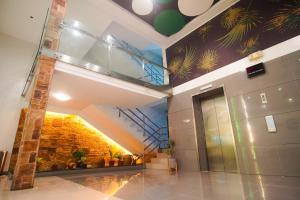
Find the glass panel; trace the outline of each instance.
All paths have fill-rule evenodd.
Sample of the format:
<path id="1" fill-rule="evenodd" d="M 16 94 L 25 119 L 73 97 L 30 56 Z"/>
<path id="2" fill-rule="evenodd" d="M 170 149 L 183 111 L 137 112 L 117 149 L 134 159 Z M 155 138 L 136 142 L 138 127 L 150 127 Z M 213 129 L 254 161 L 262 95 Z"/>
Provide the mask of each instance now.
<path id="1" fill-rule="evenodd" d="M 60 27 L 61 35 L 57 52 L 44 48 L 42 52 L 43 54 L 78 67 L 89 69 L 98 73 L 111 76 L 111 77 L 127 81 L 161 91 L 165 91 L 170 89 L 168 70 L 162 67 L 162 62 L 161 53 L 155 54 L 145 51 L 145 49 L 139 49 L 120 39 L 113 37 L 119 35 L 119 28 L 123 27 L 112 23 L 111 19 L 97 9 L 94 4 L 78 0 L 73 0 L 68 3 L 66 14 L 63 22 Z M 120 34 L 130 34 L 130 31 L 125 29 Z M 143 38 L 137 38 L 138 41 Z M 122 47 L 117 48 L 113 46 Z"/>
<path id="2" fill-rule="evenodd" d="M 115 72 L 128 76 L 132 77 L 139 80 L 143 80 L 144 76 L 143 61 L 138 58 L 134 56 L 132 56 L 124 50 L 122 50 L 116 47 L 109 47 L 111 48 L 110 61 L 110 69 Z"/>
<path id="3" fill-rule="evenodd" d="M 213 98 L 212 100 L 205 100 L 201 102 L 201 106 L 202 108 L 204 125 L 206 142 L 207 153 L 209 166 L 209 170 L 214 171 L 224 171 L 224 164 L 221 145 L 220 140 L 217 117 Z"/>
<path id="4" fill-rule="evenodd" d="M 222 147 L 223 157 L 224 161 L 225 171 L 230 172 L 236 172 L 237 170 L 236 160 L 234 148 L 233 134 L 231 124 L 230 117 L 226 101 L 224 96 L 214 98 L 214 102 L 216 110 L 218 123 L 220 138 Z"/>
<path id="5" fill-rule="evenodd" d="M 93 71 L 101 72 L 101 68 L 108 70 L 108 65 L 109 61 L 108 46 L 104 43 L 98 41 L 94 38 L 78 30 L 69 28 L 64 28 L 62 31 L 60 41 L 59 49 L 59 53 L 65 55 L 62 59 L 65 62 L 86 68 Z"/>

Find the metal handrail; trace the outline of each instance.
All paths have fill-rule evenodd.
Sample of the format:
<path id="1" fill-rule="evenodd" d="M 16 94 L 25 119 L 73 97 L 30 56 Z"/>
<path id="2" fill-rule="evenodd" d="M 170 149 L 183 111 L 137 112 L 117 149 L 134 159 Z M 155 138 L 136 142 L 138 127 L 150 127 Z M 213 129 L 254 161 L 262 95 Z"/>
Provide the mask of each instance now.
<path id="1" fill-rule="evenodd" d="M 42 45 L 43 39 L 45 32 L 46 28 L 46 24 L 48 20 L 49 14 L 49 9 L 51 8 L 48 8 L 47 11 L 43 26 L 42 33 L 40 37 L 38 49 L 35 55 L 35 57 L 29 73 L 24 86 L 22 90 L 21 96 L 24 97 L 26 96 L 28 89 L 29 88 L 34 76 L 34 74 L 36 67 L 38 58 L 41 54 Z"/>
<path id="2" fill-rule="evenodd" d="M 124 111 L 120 108 L 118 106 L 117 108 L 119 111 L 119 115 L 120 117 L 120 112 L 124 114 L 125 115 L 130 119 L 141 128 L 146 132 L 152 137 L 158 141 L 160 140 L 158 138 L 154 136 L 155 135 L 151 133 L 141 125 L 135 120 Z"/>
<path id="3" fill-rule="evenodd" d="M 127 110 L 132 114 L 143 123 L 148 126 L 151 130 L 156 131 L 155 129 L 146 123 L 145 123 L 146 122 L 142 119 L 135 113 L 130 109 Z"/>
<path id="4" fill-rule="evenodd" d="M 148 153 L 153 151 L 154 150 L 158 147 L 161 148 L 161 145 L 168 140 L 161 138 L 162 135 L 163 137 L 163 133 L 159 132 L 163 129 L 167 129 L 167 127 L 160 127 L 156 124 L 146 115 L 141 111 L 138 109 L 143 115 L 146 118 L 158 128 L 155 130 L 148 124 L 142 119 L 134 112 L 130 109 L 127 109 L 129 112 L 141 122 L 150 127 L 153 132 L 154 133 L 152 133 L 143 126 L 129 114 L 122 109 L 118 107 L 115 107 L 118 109 L 119 113 L 119 117 L 121 117 L 121 113 L 123 114 L 131 120 L 137 125 L 145 132 L 148 134 L 147 139 L 146 137 L 143 141 L 144 143 L 149 140 L 151 141 L 150 142 L 144 149 L 145 150 L 149 149 L 151 146 L 157 142 L 157 145 L 151 149 Z M 154 140 L 150 140 L 151 139 L 155 139 Z M 156 136 L 157 134 L 158 136 L 158 137 Z"/>
<path id="5" fill-rule="evenodd" d="M 153 134 L 154 135 L 158 133 L 161 129 L 167 129 L 167 127 L 160 127 L 160 128 L 156 130 Z M 149 137 L 145 139 L 144 138 L 144 142 L 148 140 L 149 138 Z M 159 134 L 159 138 L 161 135 L 162 134 Z"/>
<path id="6" fill-rule="evenodd" d="M 140 113 L 146 118 L 155 126 L 158 128 L 162 128 L 159 126 L 151 120 L 148 116 L 143 113 L 140 109 L 136 108 L 136 110 Z"/>

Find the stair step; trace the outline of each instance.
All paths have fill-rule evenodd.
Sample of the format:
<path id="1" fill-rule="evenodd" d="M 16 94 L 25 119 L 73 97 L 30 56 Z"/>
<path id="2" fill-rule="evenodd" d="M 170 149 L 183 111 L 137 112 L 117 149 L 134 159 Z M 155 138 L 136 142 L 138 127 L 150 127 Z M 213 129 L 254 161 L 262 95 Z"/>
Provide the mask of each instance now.
<path id="1" fill-rule="evenodd" d="M 169 158 L 170 156 L 168 154 L 164 153 L 157 153 L 157 158 Z"/>
<path id="2" fill-rule="evenodd" d="M 168 164 L 168 158 L 151 158 L 151 163 L 155 163 Z"/>
<path id="3" fill-rule="evenodd" d="M 168 165 L 167 164 L 157 163 L 146 163 L 146 168 L 149 169 L 158 169 L 167 170 L 168 169 Z"/>

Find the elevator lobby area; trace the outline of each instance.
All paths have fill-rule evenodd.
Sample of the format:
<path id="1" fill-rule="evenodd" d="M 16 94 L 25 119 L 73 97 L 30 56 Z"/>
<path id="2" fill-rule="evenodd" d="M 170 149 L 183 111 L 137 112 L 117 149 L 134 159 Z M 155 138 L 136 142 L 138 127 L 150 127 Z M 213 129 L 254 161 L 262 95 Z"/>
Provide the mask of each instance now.
<path id="1" fill-rule="evenodd" d="M 203 200 L 300 200 L 300 0 L 83 0 L 0 0 L 0 200 Z"/>

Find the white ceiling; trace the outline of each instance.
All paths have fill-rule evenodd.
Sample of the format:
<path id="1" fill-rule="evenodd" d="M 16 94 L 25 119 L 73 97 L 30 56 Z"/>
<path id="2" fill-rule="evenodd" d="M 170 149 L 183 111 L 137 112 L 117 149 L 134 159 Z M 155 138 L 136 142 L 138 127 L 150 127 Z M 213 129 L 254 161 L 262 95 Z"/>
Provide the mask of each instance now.
<path id="1" fill-rule="evenodd" d="M 56 69 L 53 78 L 49 100 L 49 105 L 53 107 L 58 107 L 70 110 L 79 111 L 91 105 L 110 105 L 124 107 L 134 107 L 141 106 L 156 102 L 167 95 L 155 91 L 150 89 L 145 89 L 144 87 L 135 85 L 108 77 L 70 65 L 59 62 L 56 65 Z M 59 101 L 54 97 L 54 93 L 63 93 L 70 96 L 71 100 L 65 102 Z"/>
<path id="2" fill-rule="evenodd" d="M 146 43 L 147 42 L 160 45 L 162 48 L 166 48 L 173 44 L 218 14 L 239 0 L 222 0 L 205 14 L 201 15 L 188 24 L 180 31 L 170 37 L 164 36 L 155 31 L 153 27 L 114 3 L 110 0 L 68 0 L 68 8 L 65 20 L 70 22 L 76 20 L 85 25 L 83 28 L 96 35 L 100 36 L 109 26 L 113 22 L 126 27 L 123 34 L 127 40 L 140 42 L 140 40 L 144 38 Z M 51 0 L 0 0 L 0 31 L 18 38 L 37 44 L 41 34 L 46 12 Z M 34 17 L 34 19 L 30 19 L 30 15 Z M 141 39 L 137 40 L 138 35 Z"/>
<path id="3" fill-rule="evenodd" d="M 50 4 L 50 0 L 0 0 L 0 32 L 2 32 L 17 38 L 33 43 L 38 44 L 41 35 L 44 22 L 46 16 L 47 10 Z M 32 19 L 29 17 L 31 16 L 35 17 Z"/>

